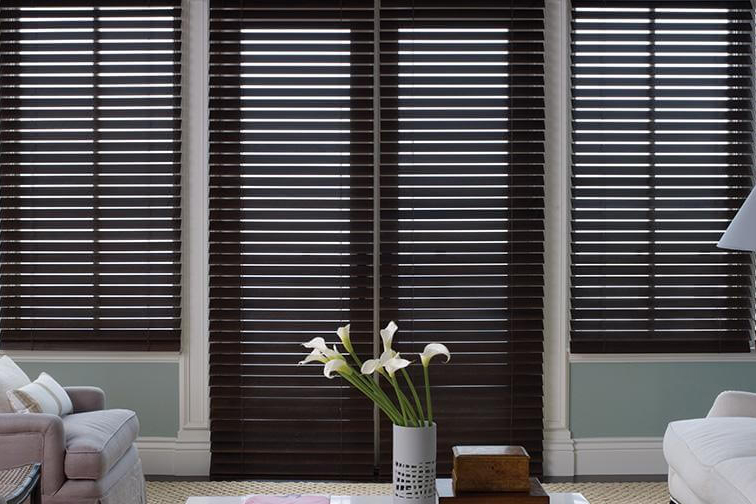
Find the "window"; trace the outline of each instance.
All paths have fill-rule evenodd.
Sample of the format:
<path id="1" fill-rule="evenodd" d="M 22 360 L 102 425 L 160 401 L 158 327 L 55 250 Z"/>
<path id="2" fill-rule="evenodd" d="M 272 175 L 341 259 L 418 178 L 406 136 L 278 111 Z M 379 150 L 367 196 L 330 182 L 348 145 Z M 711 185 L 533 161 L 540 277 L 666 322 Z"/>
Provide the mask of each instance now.
<path id="1" fill-rule="evenodd" d="M 536 2 L 448 2 L 408 0 L 382 0 L 381 5 L 381 321 L 396 320 L 404 352 L 420 352 L 429 341 L 444 342 L 454 353 L 453 360 L 435 375 L 435 406 L 438 425 L 438 473 L 450 474 L 453 444 L 522 444 L 531 454 L 534 474 L 541 471 L 542 432 L 543 169 L 544 158 L 543 5 Z M 390 422 L 385 422 L 382 471 L 391 474 Z M 423 383 L 419 371 L 413 382 Z"/>
<path id="2" fill-rule="evenodd" d="M 716 243 L 750 190 L 753 173 L 752 7 L 749 1 L 711 2 L 572 0 L 572 99 L 573 149 L 572 172 L 572 353 L 634 352 L 747 352 L 752 338 L 753 282 L 751 256 L 716 248 Z"/>
<path id="3" fill-rule="evenodd" d="M 543 178 L 543 2 L 495 1 L 382 0 L 380 10 L 370 1 L 287 2 L 215 0 L 210 7 L 210 293 L 212 476 L 217 477 L 277 477 L 390 478 L 390 424 L 384 419 L 375 426 L 371 404 L 338 380 L 325 380 L 317 368 L 296 367 L 302 342 L 319 335 L 334 342 L 336 326 L 350 321 L 362 355 L 372 354 L 374 327 L 394 319 L 399 323 L 398 347 L 402 352 L 418 352 L 430 340 L 446 342 L 454 351 L 454 361 L 436 373 L 436 413 L 445 427 L 439 431 L 439 472 L 450 472 L 451 443 L 523 443 L 531 453 L 534 473 L 541 473 L 542 414 Z"/>
<path id="4" fill-rule="evenodd" d="M 288 2 L 289 9 L 278 10 L 279 1 L 232 2 L 212 1 L 210 7 L 210 363 L 212 453 L 211 475 L 218 477 L 309 475 L 324 477 L 363 478 L 373 475 L 374 430 L 372 405 L 339 380 L 326 380 L 318 368 L 296 366 L 303 342 L 320 335 L 334 341 L 336 327 L 350 322 L 355 349 L 363 355 L 372 353 L 373 139 L 373 7 L 369 2 L 352 2 L 352 9 L 340 9 L 341 1 Z"/>
<path id="5" fill-rule="evenodd" d="M 4 0 L 0 6 L 0 163 L 0 300 L 1 304 L 0 339 L 3 349 L 103 350 L 179 350 L 180 343 L 180 79 L 181 16 L 180 1 L 42 1 L 30 2 Z"/>

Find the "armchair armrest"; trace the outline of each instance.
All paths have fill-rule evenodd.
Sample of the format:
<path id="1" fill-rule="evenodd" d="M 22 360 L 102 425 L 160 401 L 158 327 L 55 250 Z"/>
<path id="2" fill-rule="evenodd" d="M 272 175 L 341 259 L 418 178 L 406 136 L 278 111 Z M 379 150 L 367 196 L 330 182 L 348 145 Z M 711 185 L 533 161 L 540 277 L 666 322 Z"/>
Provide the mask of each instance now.
<path id="1" fill-rule="evenodd" d="M 31 414 L 8 413 L 0 415 L 0 469 L 13 467 L 30 463 L 42 463 L 42 493 L 48 495 L 55 493 L 63 484 L 65 480 L 64 469 L 65 439 L 62 420 L 57 415 L 35 413 Z"/>
<path id="2" fill-rule="evenodd" d="M 105 406 L 105 395 L 103 390 L 97 387 L 85 386 L 75 386 L 73 387 L 64 387 L 65 390 L 71 400 L 73 407 L 73 412 L 77 413 L 102 410 Z"/>
<path id="3" fill-rule="evenodd" d="M 756 417 L 756 393 L 737 391 L 725 391 L 718 395 L 707 417 Z"/>

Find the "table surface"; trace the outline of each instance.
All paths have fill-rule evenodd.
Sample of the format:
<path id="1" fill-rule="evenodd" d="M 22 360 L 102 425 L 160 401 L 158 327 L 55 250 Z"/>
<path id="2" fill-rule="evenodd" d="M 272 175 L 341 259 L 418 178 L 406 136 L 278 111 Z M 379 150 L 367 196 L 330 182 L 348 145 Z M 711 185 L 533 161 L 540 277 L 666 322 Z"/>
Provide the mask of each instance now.
<path id="1" fill-rule="evenodd" d="M 330 496 L 330 504 L 391 504 L 393 500 L 391 495 L 382 495 L 380 496 Z M 187 499 L 186 504 L 242 504 L 246 496 L 194 496 Z M 580 493 L 549 493 L 550 504 L 590 504 Z"/>

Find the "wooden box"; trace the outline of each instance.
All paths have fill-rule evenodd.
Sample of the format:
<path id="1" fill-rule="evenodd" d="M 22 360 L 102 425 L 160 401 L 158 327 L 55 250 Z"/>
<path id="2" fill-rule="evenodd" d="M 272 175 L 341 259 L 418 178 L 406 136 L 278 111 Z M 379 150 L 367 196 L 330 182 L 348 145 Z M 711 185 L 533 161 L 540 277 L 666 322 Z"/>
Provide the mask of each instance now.
<path id="1" fill-rule="evenodd" d="M 449 479 L 437 479 L 438 504 L 549 504 L 550 498 L 536 478 L 529 478 L 529 490 L 524 492 L 474 493 L 469 493 L 455 494 L 452 487 L 452 481 Z"/>
<path id="2" fill-rule="evenodd" d="M 453 451 L 454 458 L 452 478 L 454 494 L 459 494 L 467 492 L 528 492 L 531 486 L 529 479 L 529 468 L 530 458 L 525 449 L 519 446 L 454 446 Z"/>

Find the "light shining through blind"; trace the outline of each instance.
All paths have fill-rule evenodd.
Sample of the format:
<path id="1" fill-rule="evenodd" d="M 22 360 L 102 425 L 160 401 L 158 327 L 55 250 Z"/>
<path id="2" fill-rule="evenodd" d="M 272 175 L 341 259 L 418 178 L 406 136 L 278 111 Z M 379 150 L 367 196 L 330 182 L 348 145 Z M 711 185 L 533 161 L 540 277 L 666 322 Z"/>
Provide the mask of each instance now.
<path id="1" fill-rule="evenodd" d="M 544 129 L 542 4 L 514 2 L 517 13 L 502 2 L 424 2 L 400 1 L 382 2 L 381 217 L 381 320 L 397 320 L 403 352 L 419 352 L 430 342 L 442 342 L 454 351 L 453 360 L 434 372 L 434 415 L 439 425 L 437 462 L 440 475 L 452 472 L 452 446 L 498 443 L 524 445 L 531 456 L 533 474 L 542 472 L 542 419 L 543 153 Z M 381 470 L 391 473 L 391 426 L 384 425 Z M 423 382 L 419 371 L 412 381 Z"/>
<path id="2" fill-rule="evenodd" d="M 397 349 L 416 353 L 429 340 L 446 342 L 454 349 L 454 362 L 435 378 L 441 392 L 434 410 L 442 421 L 440 472 L 449 471 L 451 441 L 486 444 L 508 441 L 529 447 L 535 475 L 541 471 L 542 416 L 543 112 L 543 2 L 528 0 L 383 0 L 379 9 L 370 1 L 337 2 L 216 0 L 210 9 L 210 321 L 212 458 L 213 477 L 271 477 L 390 478 L 390 422 L 373 423 L 372 405 L 342 382 L 325 380 L 318 367 L 295 367 L 302 354 L 300 343 L 318 335 L 333 343 L 335 327 L 349 320 L 359 353 L 372 355 L 372 321 L 398 320 Z M 379 75 L 380 122 L 374 109 L 375 73 Z M 373 313 L 375 282 L 380 282 L 380 313 Z M 375 246 L 380 251 L 380 275 L 373 268 Z M 374 219 L 380 219 L 381 237 L 373 236 Z M 375 430 L 382 429 L 378 450 L 373 446 Z M 379 163 L 380 180 L 373 179 L 374 163 Z M 373 200 L 378 185 L 381 201 Z"/>
<path id="3" fill-rule="evenodd" d="M 0 192 L 0 340 L 3 349 L 118 350 L 178 350 L 180 346 L 180 116 L 181 9 L 179 0 L 114 2 L 77 0 L 27 2 L 5 0 L 0 5 Z"/>
<path id="4" fill-rule="evenodd" d="M 303 343 L 319 335 L 333 342 L 336 328 L 349 322 L 357 351 L 364 356 L 372 353 L 372 5 L 357 1 L 351 9 L 340 9 L 341 2 L 325 1 L 312 10 L 306 2 L 289 2 L 288 9 L 278 10 L 278 2 L 210 2 L 210 375 L 212 442 L 211 474 L 217 477 L 267 476 L 280 478 L 289 475 L 336 478 L 365 478 L 373 475 L 373 406 L 342 380 L 326 380 L 317 366 L 297 367 Z"/>
<path id="5" fill-rule="evenodd" d="M 577 353 L 634 352 L 748 352 L 753 330 L 753 267 L 750 255 L 715 248 L 718 240 L 751 188 L 753 176 L 753 44 L 752 7 L 749 1 L 691 2 L 667 1 L 573 0 L 572 5 L 572 297 L 572 351 Z"/>

